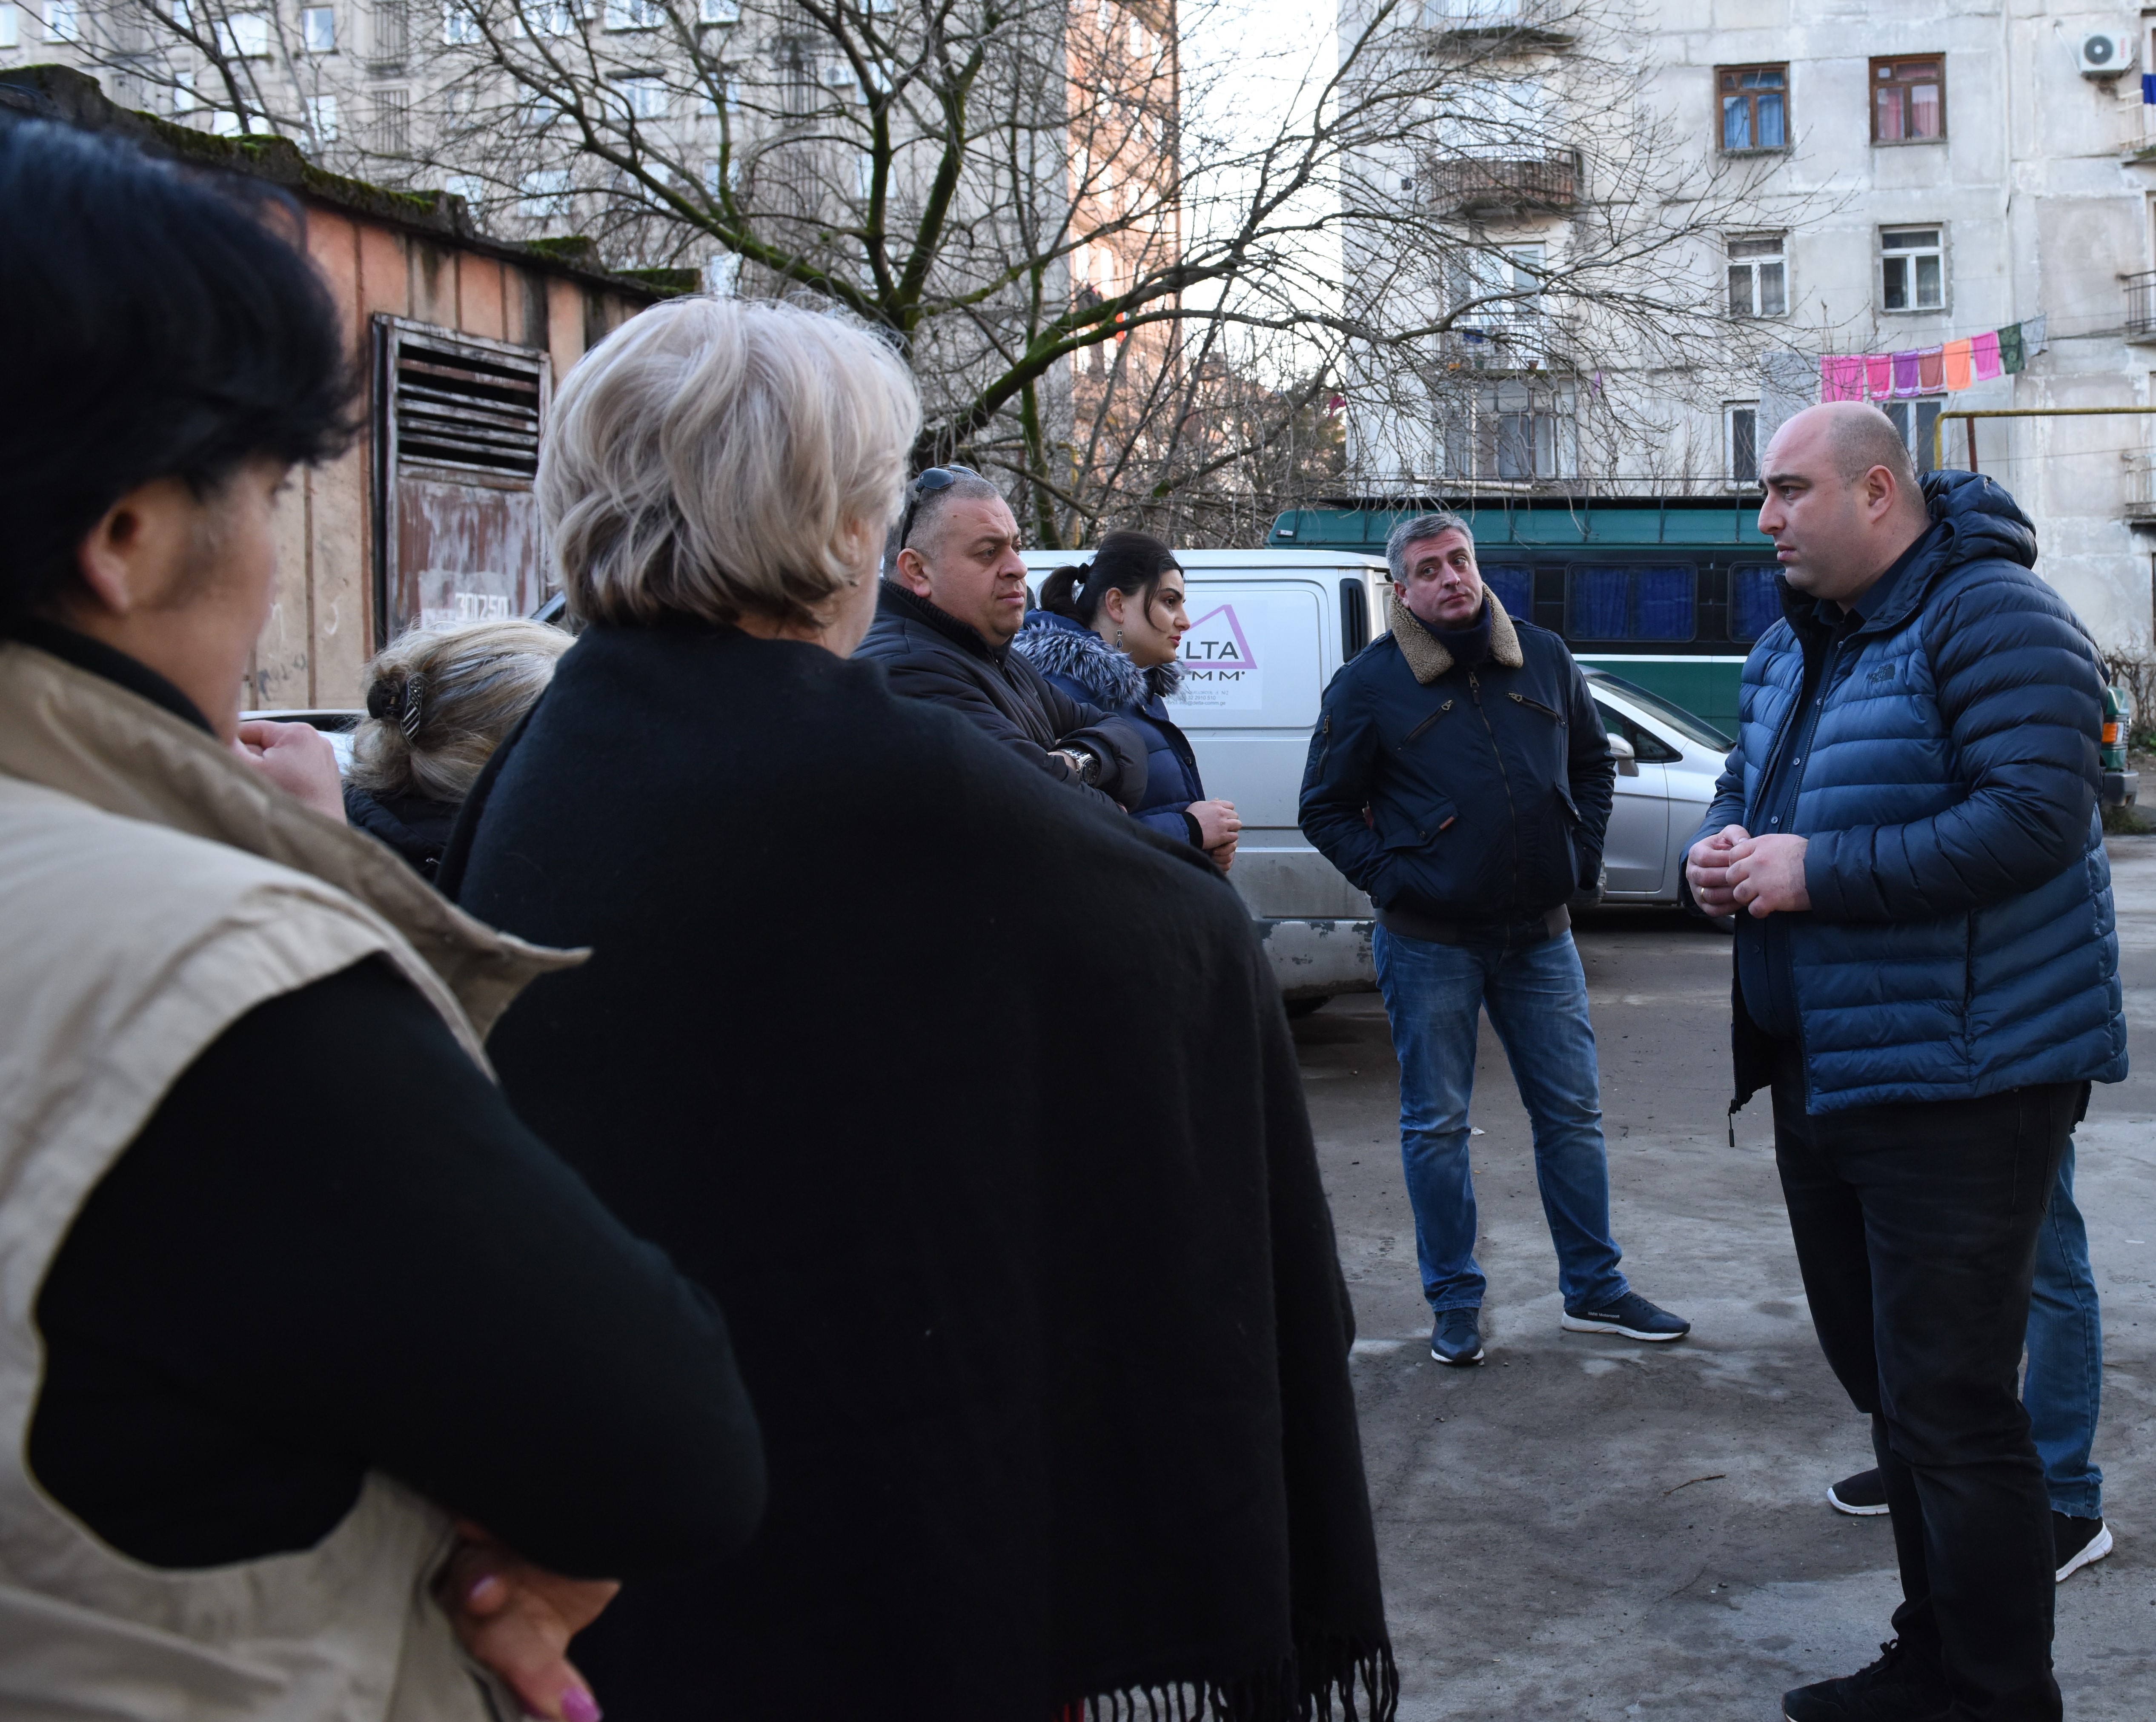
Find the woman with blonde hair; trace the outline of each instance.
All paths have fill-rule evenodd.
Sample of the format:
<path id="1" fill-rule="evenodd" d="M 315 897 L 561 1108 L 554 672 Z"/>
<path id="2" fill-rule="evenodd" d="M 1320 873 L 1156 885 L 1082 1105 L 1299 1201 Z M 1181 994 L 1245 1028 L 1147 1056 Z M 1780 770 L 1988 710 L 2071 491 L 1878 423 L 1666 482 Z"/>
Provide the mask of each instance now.
<path id="1" fill-rule="evenodd" d="M 529 722 L 496 753 L 470 800 L 443 885 L 497 926 L 594 953 L 588 965 L 538 981 L 506 1015 L 489 1045 L 516 1108 L 608 1202 L 721 1301 L 763 1431 L 771 1473 L 769 1516 L 742 1556 L 629 1588 L 577 1648 L 615 1722 L 824 1715 L 1045 1722 L 1074 1704 L 1155 1699 L 1264 1722 L 1359 1692 L 1381 1714 L 1394 1689 L 1346 1361 L 1352 1326 L 1276 989 L 1238 900 L 1199 848 L 1154 845 L 943 707 L 893 693 L 879 664 L 848 661 L 872 617 L 880 558 L 920 424 L 913 384 L 891 346 L 853 322 L 780 304 L 694 299 L 645 311 L 588 354 L 557 393 L 537 491 L 570 611 L 588 623 Z M 1137 1049 L 1111 1128 L 1069 1088 L 1103 1020 Z"/>
<path id="2" fill-rule="evenodd" d="M 441 624 L 408 630 L 370 662 L 364 671 L 367 717 L 354 735 L 352 763 L 342 785 L 348 822 L 388 844 L 426 878 L 434 878 L 460 807 L 490 756 L 544 691 L 558 657 L 573 641 L 567 632 L 531 619 L 508 619 L 473 624 Z"/>

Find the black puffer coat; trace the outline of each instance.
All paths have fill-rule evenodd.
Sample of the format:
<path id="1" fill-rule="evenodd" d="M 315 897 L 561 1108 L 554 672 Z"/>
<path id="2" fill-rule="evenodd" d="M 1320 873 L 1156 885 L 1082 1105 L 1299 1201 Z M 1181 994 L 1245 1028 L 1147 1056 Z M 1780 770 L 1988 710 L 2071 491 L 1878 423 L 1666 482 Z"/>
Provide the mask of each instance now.
<path id="1" fill-rule="evenodd" d="M 1038 768 L 1102 803 L 1131 809 L 1143 801 L 1147 785 L 1146 740 L 1129 722 L 1073 698 L 1051 683 L 1008 645 L 993 645 L 978 630 L 888 580 L 879 593 L 878 615 L 855 658 L 883 665 L 892 691 L 956 710 Z M 1081 746 L 1101 758 L 1102 768 L 1097 787 L 1088 787 L 1053 749 Z"/>

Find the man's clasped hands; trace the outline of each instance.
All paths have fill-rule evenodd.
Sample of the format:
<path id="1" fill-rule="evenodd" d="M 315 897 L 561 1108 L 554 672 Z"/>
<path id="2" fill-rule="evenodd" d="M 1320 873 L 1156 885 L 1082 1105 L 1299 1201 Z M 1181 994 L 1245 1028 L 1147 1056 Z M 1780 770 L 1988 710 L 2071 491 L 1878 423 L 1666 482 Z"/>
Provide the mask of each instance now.
<path id="1" fill-rule="evenodd" d="M 1732 914 L 1742 908 L 1758 918 L 1778 912 L 1810 909 L 1804 867 L 1808 839 L 1788 835 L 1750 835 L 1742 826 L 1732 824 L 1696 843 L 1687 856 L 1686 876 L 1695 901 L 1708 915 Z"/>

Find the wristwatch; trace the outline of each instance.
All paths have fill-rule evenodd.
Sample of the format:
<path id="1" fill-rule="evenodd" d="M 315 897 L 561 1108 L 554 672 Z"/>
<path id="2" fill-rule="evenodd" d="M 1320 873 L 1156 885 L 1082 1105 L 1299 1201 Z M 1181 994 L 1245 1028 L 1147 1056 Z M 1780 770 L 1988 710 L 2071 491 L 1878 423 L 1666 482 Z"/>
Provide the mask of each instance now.
<path id="1" fill-rule="evenodd" d="M 1089 785 L 1097 785 L 1101 774 L 1101 762 L 1097 755 L 1087 749 L 1074 746 L 1053 749 L 1053 757 L 1060 757 L 1067 760 L 1076 773 L 1081 781 Z"/>

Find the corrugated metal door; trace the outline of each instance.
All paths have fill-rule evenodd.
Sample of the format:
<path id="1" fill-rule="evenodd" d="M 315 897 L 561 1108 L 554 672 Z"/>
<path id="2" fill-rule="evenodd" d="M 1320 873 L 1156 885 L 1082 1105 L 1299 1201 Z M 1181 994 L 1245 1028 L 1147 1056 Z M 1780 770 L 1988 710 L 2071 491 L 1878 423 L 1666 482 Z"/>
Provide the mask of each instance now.
<path id="1" fill-rule="evenodd" d="M 373 321 L 375 381 L 376 628 L 377 641 L 387 641 L 413 625 L 526 615 L 542 602 L 548 585 L 533 483 L 551 389 L 551 362 L 546 352 L 379 315 Z"/>

